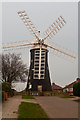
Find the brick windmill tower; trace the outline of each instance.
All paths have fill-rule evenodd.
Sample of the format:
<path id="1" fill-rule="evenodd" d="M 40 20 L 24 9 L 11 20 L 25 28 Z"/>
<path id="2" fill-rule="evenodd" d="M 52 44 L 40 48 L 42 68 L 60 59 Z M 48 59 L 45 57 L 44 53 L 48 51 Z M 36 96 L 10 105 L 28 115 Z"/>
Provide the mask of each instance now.
<path id="1" fill-rule="evenodd" d="M 51 83 L 49 71 L 48 62 L 48 48 L 50 48 L 56 51 L 72 58 L 75 59 L 76 57 L 67 52 L 61 50 L 57 48 L 47 44 L 45 41 L 48 39 L 48 40 L 54 37 L 60 29 L 64 26 L 66 22 L 63 18 L 62 16 L 58 17 L 58 21 L 57 19 L 44 33 L 44 38 L 40 38 L 40 31 L 37 30 L 32 23 L 30 19 L 26 13 L 25 11 L 19 11 L 18 13 L 21 18 L 26 26 L 35 37 L 37 39 L 31 43 L 19 44 L 15 46 L 16 45 L 10 46 L 6 46 L 2 47 L 5 49 L 8 48 L 24 46 L 29 46 L 27 45 L 31 46 L 30 53 L 30 65 L 28 79 L 27 85 L 27 89 L 29 89 L 29 88 L 33 91 L 38 91 L 40 89 L 43 91 L 51 91 Z M 30 87 L 31 85 L 31 89 Z"/>

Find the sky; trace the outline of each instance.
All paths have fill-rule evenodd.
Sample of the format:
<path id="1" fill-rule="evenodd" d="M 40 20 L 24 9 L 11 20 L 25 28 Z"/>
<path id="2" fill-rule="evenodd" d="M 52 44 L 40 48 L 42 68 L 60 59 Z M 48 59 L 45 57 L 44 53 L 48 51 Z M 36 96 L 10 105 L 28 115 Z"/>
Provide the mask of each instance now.
<path id="1" fill-rule="evenodd" d="M 28 31 L 23 22 L 20 18 L 17 13 L 18 11 L 25 10 L 26 12 L 37 29 L 41 31 L 41 33 L 42 33 L 61 15 L 63 16 L 63 17 L 66 21 L 66 25 L 58 32 L 54 38 L 50 40 L 46 40 L 46 43 L 50 44 L 51 46 L 55 46 L 54 42 L 55 43 L 60 45 L 59 48 L 63 48 L 61 49 L 67 48 L 73 51 L 75 51 L 77 57 L 78 50 L 78 6 L 77 2 L 64 2 L 58 3 L 60 2 L 54 2 L 50 3 L 44 2 L 36 3 L 38 2 L 32 3 L 34 2 L 16 2 L 12 3 L 8 2 L 6 3 L 2 3 L 2 42 L 6 44 L 3 45 L 9 45 L 10 42 L 15 42 L 15 41 L 20 44 L 19 40 L 20 41 L 24 41 L 27 40 L 30 42 L 34 41 L 35 39 L 35 37 Z M 77 58 L 76 58 L 75 62 L 71 62 L 71 60 L 66 60 L 70 58 L 67 57 L 65 61 L 65 56 L 61 57 L 60 53 L 57 57 L 57 55 L 55 55 L 54 50 L 49 49 L 48 58 L 49 69 L 50 73 L 51 83 L 54 82 L 59 85 L 63 87 L 74 81 L 75 81 L 78 76 L 78 65 Z M 27 65 L 29 68 L 30 58 L 30 51 L 29 53 L 30 48 L 25 48 L 23 49 L 14 49 L 13 52 L 17 53 L 21 53 L 22 58 L 23 60 Z M 11 52 L 13 51 L 9 51 L 7 52 Z M 60 57 L 58 56 L 60 55 Z"/>

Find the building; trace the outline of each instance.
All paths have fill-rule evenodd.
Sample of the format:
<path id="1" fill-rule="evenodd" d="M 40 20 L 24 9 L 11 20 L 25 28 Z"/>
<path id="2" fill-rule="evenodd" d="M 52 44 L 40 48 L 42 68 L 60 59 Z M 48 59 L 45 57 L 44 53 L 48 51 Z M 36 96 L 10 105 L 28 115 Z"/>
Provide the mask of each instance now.
<path id="1" fill-rule="evenodd" d="M 63 90 L 61 86 L 57 85 L 54 83 L 52 83 L 52 90 L 58 92 L 62 92 L 62 90 Z"/>
<path id="2" fill-rule="evenodd" d="M 47 48 L 44 48 L 40 49 L 38 45 L 36 48 L 34 47 L 35 48 L 30 50 L 31 54 L 31 58 L 30 67 L 29 73 L 27 86 L 27 90 L 28 90 L 30 85 L 31 85 L 31 90 L 34 91 L 51 91 L 52 89 L 51 88 L 51 84 L 49 72 L 48 61 L 48 52 Z M 40 56 L 41 53 L 41 58 Z"/>
<path id="3" fill-rule="evenodd" d="M 80 78 L 77 78 L 76 81 L 73 82 L 68 85 L 67 85 L 63 88 L 63 92 L 70 93 L 72 96 L 73 94 L 73 85 L 78 82 L 80 81 Z"/>

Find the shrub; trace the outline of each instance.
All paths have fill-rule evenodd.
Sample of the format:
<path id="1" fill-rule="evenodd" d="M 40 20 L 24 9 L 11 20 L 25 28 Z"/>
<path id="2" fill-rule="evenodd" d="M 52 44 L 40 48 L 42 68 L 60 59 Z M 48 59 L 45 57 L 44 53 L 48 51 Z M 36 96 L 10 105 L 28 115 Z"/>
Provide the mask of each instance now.
<path id="1" fill-rule="evenodd" d="M 78 82 L 78 95 L 80 98 L 80 82 Z"/>
<path id="2" fill-rule="evenodd" d="M 8 82 L 3 82 L 2 85 L 2 91 L 9 92 L 7 93 L 11 92 L 11 84 Z"/>
<path id="3" fill-rule="evenodd" d="M 11 89 L 11 83 L 7 82 L 3 82 L 2 85 L 2 91 L 6 91 L 4 92 L 8 93 L 8 96 L 13 96 L 14 94 L 14 90 Z"/>
<path id="4" fill-rule="evenodd" d="M 76 96 L 80 96 L 80 82 L 76 83 L 73 85 L 73 95 Z"/>

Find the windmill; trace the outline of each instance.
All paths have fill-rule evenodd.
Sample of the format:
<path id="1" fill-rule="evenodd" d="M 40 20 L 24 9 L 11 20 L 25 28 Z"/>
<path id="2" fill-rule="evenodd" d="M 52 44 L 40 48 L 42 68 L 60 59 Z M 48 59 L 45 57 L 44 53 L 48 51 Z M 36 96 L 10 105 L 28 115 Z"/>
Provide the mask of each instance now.
<path id="1" fill-rule="evenodd" d="M 62 16 L 58 17 L 58 20 L 57 20 L 52 24 L 51 25 L 43 34 L 44 34 L 44 37 L 42 38 L 40 38 L 40 31 L 38 31 L 31 21 L 29 17 L 28 16 L 25 11 L 19 11 L 18 13 L 21 18 L 23 21 L 25 25 L 34 36 L 35 36 L 36 40 L 30 43 L 19 44 L 15 45 L 8 46 L 4 46 L 3 49 L 7 49 L 12 48 L 26 46 L 24 47 L 29 46 L 31 46 L 30 53 L 31 57 L 30 62 L 29 74 L 28 76 L 27 89 L 29 89 L 29 88 L 33 91 L 37 91 L 38 89 L 42 89 L 42 91 L 51 91 L 51 85 L 49 72 L 48 61 L 48 48 L 50 48 L 66 56 L 70 56 L 69 57 L 74 59 L 77 58 L 73 55 L 69 53 L 52 46 L 46 43 L 47 38 L 48 40 L 53 38 L 60 30 L 66 23 L 66 22 Z"/>

